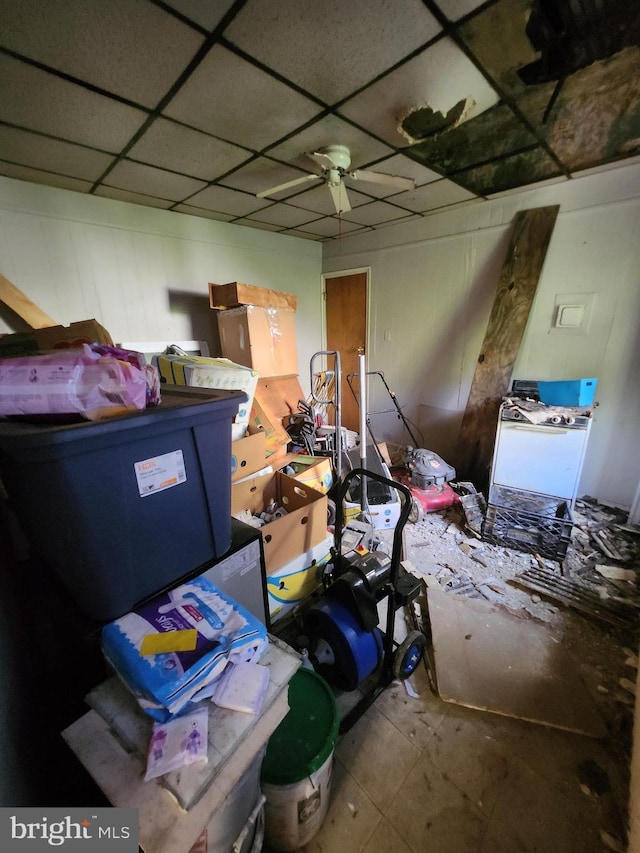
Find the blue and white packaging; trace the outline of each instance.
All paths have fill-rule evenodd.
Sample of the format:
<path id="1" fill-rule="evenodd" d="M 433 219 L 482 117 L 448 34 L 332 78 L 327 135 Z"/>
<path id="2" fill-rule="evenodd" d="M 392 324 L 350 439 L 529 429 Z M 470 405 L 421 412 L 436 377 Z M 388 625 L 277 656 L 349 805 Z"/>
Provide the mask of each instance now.
<path id="1" fill-rule="evenodd" d="M 105 657 L 134 695 L 145 712 L 156 720 L 163 722 L 183 712 L 194 702 L 211 694 L 211 685 L 221 676 L 228 662 L 257 661 L 268 645 L 266 627 L 238 603 L 224 594 L 207 579 L 201 576 L 155 598 L 105 626 L 102 631 L 102 644 Z M 191 651 L 165 652 L 143 656 L 140 652 L 144 636 L 196 628 L 196 648 Z"/>

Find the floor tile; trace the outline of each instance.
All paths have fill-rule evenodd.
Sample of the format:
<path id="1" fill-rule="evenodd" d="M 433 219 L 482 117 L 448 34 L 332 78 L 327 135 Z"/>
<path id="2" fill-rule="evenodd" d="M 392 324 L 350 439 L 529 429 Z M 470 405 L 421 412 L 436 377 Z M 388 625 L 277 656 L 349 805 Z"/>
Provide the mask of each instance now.
<path id="1" fill-rule="evenodd" d="M 481 811 L 439 769 L 424 753 L 392 801 L 386 813 L 389 822 L 408 846 L 416 853 L 479 853 L 487 822 Z"/>
<path id="2" fill-rule="evenodd" d="M 408 680 L 409 689 L 418 694 L 417 699 L 410 695 L 404 682 L 394 681 L 376 700 L 376 708 L 420 750 L 425 748 L 445 716 L 449 706 L 432 693 L 423 667 L 419 666 Z"/>
<path id="3" fill-rule="evenodd" d="M 412 853 L 411 849 L 402 839 L 390 823 L 384 817 L 379 823 L 369 841 L 363 850 L 363 853 L 397 853 Z"/>
<path id="4" fill-rule="evenodd" d="M 445 716 L 428 747 L 429 757 L 445 776 L 449 779 L 488 817 L 492 812 L 498 791 L 508 773 L 508 758 L 497 748 L 494 737 L 489 736 L 479 716 L 462 719 L 453 714 Z"/>
<path id="5" fill-rule="evenodd" d="M 375 805 L 383 812 L 400 788 L 420 756 L 420 751 L 373 705 L 366 713 L 350 730 L 341 737 L 336 749 L 336 754 Z"/>
<path id="6" fill-rule="evenodd" d="M 531 853 L 602 853 L 598 824 L 589 813 L 589 804 L 580 791 L 571 795 L 554 783 L 546 780 L 515 756 L 509 766 L 509 773 L 500 791 L 481 848 L 481 853 L 511 853 L 517 851 Z"/>
<path id="7" fill-rule="evenodd" d="M 329 808 L 324 821 L 317 834 L 303 848 L 306 853 L 332 853 L 336 851 L 343 853 L 357 853 L 362 850 L 381 820 L 381 814 L 352 776 L 345 768 L 339 759 L 335 759 L 331 784 Z"/>

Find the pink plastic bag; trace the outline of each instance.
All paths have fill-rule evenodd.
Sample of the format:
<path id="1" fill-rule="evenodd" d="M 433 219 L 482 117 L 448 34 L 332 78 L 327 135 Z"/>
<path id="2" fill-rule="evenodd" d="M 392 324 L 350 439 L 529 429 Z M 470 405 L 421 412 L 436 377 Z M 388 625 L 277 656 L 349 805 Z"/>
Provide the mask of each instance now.
<path id="1" fill-rule="evenodd" d="M 62 350 L 35 356 L 0 359 L 0 415 L 64 415 L 75 414 L 93 420 L 131 410 L 143 409 L 147 406 L 149 385 L 146 370 L 134 363 L 135 359 L 127 360 L 95 351 L 92 345 L 84 344 L 82 348 Z"/>

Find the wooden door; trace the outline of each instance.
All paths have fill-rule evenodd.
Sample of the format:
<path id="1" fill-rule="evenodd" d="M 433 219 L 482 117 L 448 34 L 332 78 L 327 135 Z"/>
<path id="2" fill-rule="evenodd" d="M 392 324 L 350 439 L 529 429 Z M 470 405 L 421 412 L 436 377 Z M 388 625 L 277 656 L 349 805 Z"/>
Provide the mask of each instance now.
<path id="1" fill-rule="evenodd" d="M 365 352 L 367 327 L 367 273 L 362 273 L 325 278 L 326 301 L 327 350 L 340 352 L 342 373 L 342 425 L 347 428 L 359 432 L 359 412 L 357 403 L 347 383 L 347 375 L 358 373 L 358 355 Z M 351 380 L 356 392 L 358 392 L 357 376 Z"/>

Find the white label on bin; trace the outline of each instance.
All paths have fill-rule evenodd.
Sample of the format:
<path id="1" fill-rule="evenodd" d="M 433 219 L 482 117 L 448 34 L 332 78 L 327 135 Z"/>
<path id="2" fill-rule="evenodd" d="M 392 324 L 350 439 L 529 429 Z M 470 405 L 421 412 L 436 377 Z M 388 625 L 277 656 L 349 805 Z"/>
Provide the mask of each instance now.
<path id="1" fill-rule="evenodd" d="M 134 467 L 140 496 L 143 497 L 157 493 L 185 482 L 187 480 L 182 449 L 134 463 Z"/>

